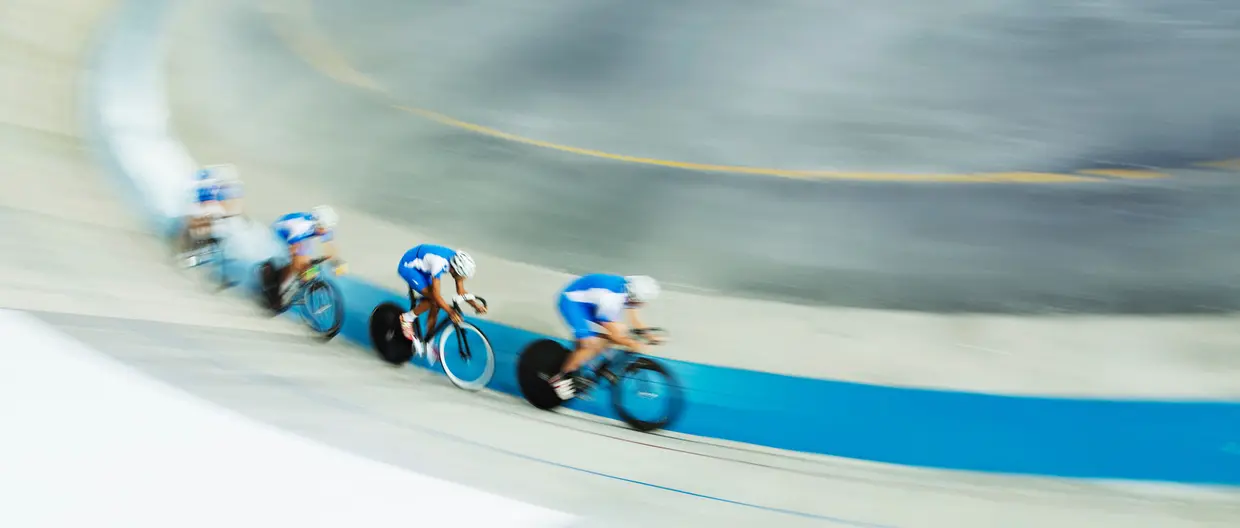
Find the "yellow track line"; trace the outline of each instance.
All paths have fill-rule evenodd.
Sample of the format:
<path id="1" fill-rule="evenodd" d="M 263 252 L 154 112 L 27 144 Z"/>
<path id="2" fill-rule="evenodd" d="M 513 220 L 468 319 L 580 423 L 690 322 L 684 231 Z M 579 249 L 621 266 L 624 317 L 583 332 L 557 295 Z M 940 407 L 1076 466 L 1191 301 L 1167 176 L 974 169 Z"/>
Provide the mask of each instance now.
<path id="1" fill-rule="evenodd" d="M 1240 158 L 1210 162 L 1198 163 L 1197 166 L 1229 170 L 1240 170 Z"/>
<path id="2" fill-rule="evenodd" d="M 1151 179 L 1167 177 L 1166 174 L 1154 171 L 1146 170 L 1120 169 L 1087 169 L 1076 172 L 1084 174 L 1130 179 Z"/>
<path id="3" fill-rule="evenodd" d="M 481 125 L 465 122 L 434 111 L 394 104 L 393 107 L 445 125 L 505 140 L 580 155 L 623 162 L 698 171 L 764 175 L 803 179 L 836 179 L 915 182 L 1032 182 L 1040 183 L 1086 181 L 1098 180 L 1068 174 L 1029 172 L 980 173 L 970 174 L 931 174 L 814 170 L 799 170 L 707 164 L 639 157 L 571 146 L 515 135 Z"/>

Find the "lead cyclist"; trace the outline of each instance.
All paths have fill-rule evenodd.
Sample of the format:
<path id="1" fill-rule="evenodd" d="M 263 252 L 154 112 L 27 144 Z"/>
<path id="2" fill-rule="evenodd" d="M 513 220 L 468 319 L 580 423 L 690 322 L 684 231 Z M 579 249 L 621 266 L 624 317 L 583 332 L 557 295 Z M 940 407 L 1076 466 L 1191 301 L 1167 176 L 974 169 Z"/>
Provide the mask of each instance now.
<path id="1" fill-rule="evenodd" d="M 559 313 L 573 333 L 576 348 L 566 359 L 559 372 L 548 381 L 562 400 L 572 399 L 581 383 L 579 369 L 602 352 L 611 343 L 641 354 L 644 345 L 631 337 L 629 328 L 647 328 L 637 312 L 647 303 L 656 299 L 661 291 L 658 283 L 649 276 L 624 276 L 608 274 L 588 274 L 580 277 L 569 283 L 561 293 L 558 303 Z M 652 344 L 657 344 L 660 340 L 655 336 L 648 336 Z M 621 319 L 627 319 L 631 327 L 624 324 Z"/>

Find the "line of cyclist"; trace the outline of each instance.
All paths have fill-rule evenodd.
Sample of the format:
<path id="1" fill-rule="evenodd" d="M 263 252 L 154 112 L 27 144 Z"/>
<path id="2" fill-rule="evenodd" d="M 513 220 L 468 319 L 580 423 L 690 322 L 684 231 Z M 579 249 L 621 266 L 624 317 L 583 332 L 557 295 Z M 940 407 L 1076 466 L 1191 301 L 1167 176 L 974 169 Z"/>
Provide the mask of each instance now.
<path id="1" fill-rule="evenodd" d="M 650 276 L 595 273 L 576 277 L 560 291 L 557 302 L 558 312 L 573 336 L 575 347 L 558 374 L 548 381 L 562 400 L 572 399 L 582 384 L 578 370 L 613 344 L 641 353 L 644 345 L 630 336 L 629 328 L 646 328 L 638 311 L 659 296 L 661 286 Z M 487 310 L 465 287 L 465 281 L 476 274 L 476 263 L 468 253 L 436 244 L 418 244 L 406 251 L 399 260 L 396 271 L 408 287 L 411 308 L 400 318 L 402 331 L 415 345 L 415 351 L 433 363 L 438 360 L 436 351 L 423 345 L 415 319 L 425 313 L 427 317 L 426 328 L 433 328 L 441 310 L 456 323 L 463 317 L 444 299 L 442 281 L 452 278 L 456 299 L 467 303 L 480 314 Z M 321 243 L 323 257 L 338 258 L 332 241 L 338 216 L 330 206 L 319 205 L 306 212 L 292 212 L 278 218 L 270 227 L 287 244 L 289 263 L 280 274 L 280 293 L 285 299 L 295 291 L 296 278 L 307 269 L 312 259 L 311 250 L 315 242 Z M 195 205 L 187 221 L 190 237 L 206 236 L 227 210 L 239 211 L 240 183 L 234 176 L 221 178 L 205 169 L 198 173 L 192 193 Z M 230 201 L 228 210 L 222 204 Z"/>

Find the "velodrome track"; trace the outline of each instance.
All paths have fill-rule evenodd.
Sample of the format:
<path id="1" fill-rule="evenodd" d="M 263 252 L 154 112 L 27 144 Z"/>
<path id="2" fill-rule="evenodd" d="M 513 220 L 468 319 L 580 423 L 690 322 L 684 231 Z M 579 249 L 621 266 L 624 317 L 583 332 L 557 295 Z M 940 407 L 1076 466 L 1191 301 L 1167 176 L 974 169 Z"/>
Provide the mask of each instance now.
<path id="1" fill-rule="evenodd" d="M 3 162 L 6 271 L 1 304 L 29 312 L 112 358 L 215 403 L 313 439 L 412 470 L 597 520 L 659 526 L 779 524 L 783 525 L 924 526 L 1101 526 L 1231 526 L 1238 515 L 1235 495 L 1228 490 L 1000 476 L 910 468 L 791 453 L 693 438 L 641 436 L 586 417 L 547 416 L 502 395 L 465 395 L 416 369 L 391 370 L 349 344 L 311 345 L 293 324 L 263 319 L 241 299 L 206 295 L 164 263 L 164 250 L 153 240 L 131 196 L 89 153 L 76 111 L 81 70 L 88 64 L 89 36 L 111 4 L 83 2 L 10 3 L 2 24 L 15 46 L 6 46 L 5 71 L 26 81 L 5 90 Z M 434 498 L 417 496 L 409 498 L 412 511 Z M 81 259 L 82 250 L 104 258 Z"/>

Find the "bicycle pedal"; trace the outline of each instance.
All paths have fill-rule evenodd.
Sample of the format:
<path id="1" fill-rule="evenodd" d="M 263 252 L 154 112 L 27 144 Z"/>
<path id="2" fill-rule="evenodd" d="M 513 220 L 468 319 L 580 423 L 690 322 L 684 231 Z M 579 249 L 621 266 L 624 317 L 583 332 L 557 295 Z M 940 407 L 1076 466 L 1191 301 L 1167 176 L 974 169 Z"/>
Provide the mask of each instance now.
<path id="1" fill-rule="evenodd" d="M 592 399 L 589 395 L 597 385 L 596 383 L 588 379 L 579 377 L 573 380 L 574 390 L 575 395 L 580 398 L 586 399 L 587 401 Z"/>

